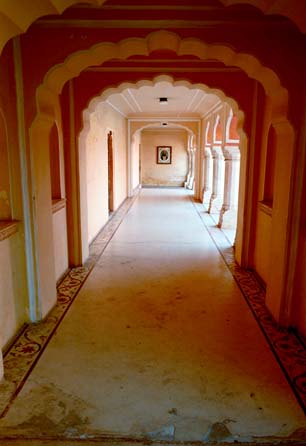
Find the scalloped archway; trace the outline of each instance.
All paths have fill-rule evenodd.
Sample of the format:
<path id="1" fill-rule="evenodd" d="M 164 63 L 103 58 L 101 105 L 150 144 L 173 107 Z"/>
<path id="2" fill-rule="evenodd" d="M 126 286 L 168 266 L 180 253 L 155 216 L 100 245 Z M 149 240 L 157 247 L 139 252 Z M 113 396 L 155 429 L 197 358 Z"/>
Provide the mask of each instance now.
<path id="1" fill-rule="evenodd" d="M 48 250 L 45 242 L 39 247 L 40 232 L 44 233 L 49 224 L 49 216 L 45 209 L 46 191 L 50 187 L 46 183 L 48 179 L 40 173 L 40 161 L 42 157 L 42 152 L 47 145 L 48 133 L 53 122 L 60 112 L 58 95 L 67 81 L 77 76 L 85 69 L 90 66 L 99 65 L 108 60 L 115 58 L 124 60 L 131 56 L 148 56 L 152 52 L 160 50 L 169 50 L 180 56 L 194 56 L 202 60 L 213 59 L 220 61 L 226 65 L 240 67 L 249 77 L 258 81 L 263 87 L 271 105 L 271 121 L 277 123 L 279 163 L 285 173 L 286 178 L 290 181 L 293 152 L 294 136 L 292 127 L 287 119 L 288 92 L 281 84 L 280 80 L 274 71 L 262 65 L 259 60 L 249 54 L 239 53 L 224 45 L 208 45 L 199 39 L 189 38 L 182 39 L 175 33 L 161 30 L 151 33 L 144 38 L 131 38 L 123 40 L 117 43 L 103 42 L 93 46 L 85 51 L 79 51 L 72 54 L 61 64 L 57 65 L 48 71 L 44 78 L 43 83 L 37 88 L 37 115 L 30 128 L 30 141 L 34 167 L 33 172 L 36 189 L 36 198 L 35 203 L 36 217 L 39 222 L 37 229 L 38 251 L 42 269 L 45 269 L 46 250 L 52 252 L 52 245 Z M 287 189 L 282 195 L 279 205 L 274 214 L 278 224 L 279 231 L 275 233 L 275 239 L 272 244 L 282 262 L 279 270 L 285 269 L 285 256 L 287 239 L 283 237 L 280 244 L 279 237 L 280 232 L 287 234 L 289 195 L 290 186 L 279 177 L 280 190 Z M 239 250 L 238 259 L 241 264 L 248 267 L 251 219 L 252 211 L 251 206 L 247 204 L 246 209 L 247 219 L 241 225 L 242 229 L 238 242 L 241 247 L 247 247 Z M 281 294 L 281 282 L 278 276 L 278 283 L 274 284 L 273 294 L 271 301 Z M 247 161 L 241 163 L 241 174 L 247 179 Z M 246 189 L 251 196 L 252 187 L 250 175 Z M 78 256 L 80 264 L 84 259 L 81 247 Z M 244 195 L 239 202 L 246 204 Z M 279 308 L 277 307 L 274 312 L 277 317 Z M 245 136 L 243 143 L 247 144 Z"/>
<path id="2" fill-rule="evenodd" d="M 246 136 L 243 129 L 244 117 L 244 112 L 240 109 L 238 104 L 235 99 L 225 95 L 223 91 L 219 89 L 209 87 L 202 83 L 198 83 L 194 84 L 189 81 L 183 80 L 174 81 L 174 78 L 168 75 L 159 75 L 151 79 L 144 79 L 134 83 L 130 82 L 124 82 L 116 87 L 106 88 L 98 95 L 91 99 L 87 107 L 83 112 L 83 128 L 80 133 L 79 140 L 80 147 L 84 147 L 84 143 L 89 130 L 89 122 L 90 114 L 94 112 L 101 101 L 105 101 L 113 94 L 122 92 L 126 89 L 132 88 L 137 89 L 141 88 L 143 86 L 154 86 L 157 82 L 164 81 L 168 81 L 174 86 L 184 86 L 189 89 L 198 89 L 208 94 L 214 94 L 223 102 L 227 103 L 237 118 L 237 131 L 242 141 L 244 141 L 242 150 L 246 154 Z M 133 134 L 143 126 L 140 123 L 138 128 L 132 129 L 131 138 Z M 193 129 L 190 129 L 188 123 L 186 123 L 186 130 L 190 131 L 195 135 Z M 198 147 L 200 142 L 196 137 L 196 143 Z M 172 124 L 175 120 L 169 120 Z"/>
<path id="3" fill-rule="evenodd" d="M 145 79 L 135 82 L 124 82 L 116 87 L 106 88 L 89 101 L 87 108 L 83 112 L 83 127 L 80 132 L 78 139 L 78 156 L 79 160 L 83 160 L 86 152 L 86 140 L 90 130 L 90 117 L 97 109 L 100 103 L 106 101 L 113 94 L 120 93 L 129 88 L 138 89 L 144 86 L 152 86 L 161 81 L 167 81 L 174 86 L 184 86 L 189 89 L 198 89 L 210 94 L 216 95 L 221 101 L 227 104 L 237 117 L 237 130 L 240 136 L 241 146 L 240 146 L 242 162 L 245 166 L 247 157 L 247 137 L 243 129 L 244 119 L 244 112 L 240 109 L 236 100 L 230 97 L 226 96 L 222 90 L 209 88 L 207 85 L 198 83 L 194 84 L 188 81 L 176 80 L 172 77 L 168 75 L 160 75 L 150 79 Z M 161 123 L 161 118 L 143 119 L 134 117 L 132 121 L 128 120 L 128 193 L 131 197 L 134 188 L 133 177 L 133 146 L 132 142 L 136 133 L 147 127 L 160 127 Z M 195 147 L 202 149 L 204 143 L 203 136 L 199 138 L 199 129 L 198 124 L 173 118 L 174 119 L 167 119 L 167 123 L 171 126 L 183 128 L 193 137 Z M 80 163 L 79 168 L 80 178 L 79 182 L 80 186 L 80 203 L 81 215 L 87 215 L 86 188 L 86 175 L 84 167 Z M 195 180 L 196 189 L 195 194 L 197 198 L 201 197 L 202 186 L 201 181 L 202 176 L 203 161 L 202 150 L 197 150 L 197 162 L 198 168 L 196 174 Z M 237 240 L 242 240 L 245 187 L 245 178 L 242 178 L 242 184 L 240 190 L 240 198 L 239 203 L 240 215 Z M 83 240 L 83 250 L 87 251 L 88 247 L 87 234 L 87 224 L 83 218 L 81 226 L 82 234 L 80 238 Z M 237 253 L 241 248 L 237 246 Z"/>
<path id="4" fill-rule="evenodd" d="M 286 115 L 288 103 L 288 91 L 282 86 L 279 78 L 273 70 L 261 64 L 259 60 L 250 54 L 236 52 L 227 45 L 209 44 L 195 38 L 183 38 L 172 32 L 161 30 L 149 34 L 144 38 L 128 38 L 115 43 L 105 42 L 97 44 L 84 51 L 77 51 L 66 58 L 64 62 L 51 68 L 46 74 L 42 83 L 37 90 L 37 105 L 38 113 L 50 114 L 50 107 L 57 103 L 57 97 L 67 81 L 79 75 L 82 71 L 90 66 L 100 65 L 113 58 L 126 59 L 131 56 L 147 56 L 154 51 L 163 50 L 169 50 L 180 56 L 189 55 L 197 57 L 201 60 L 212 59 L 218 60 L 228 66 L 234 66 L 239 68 L 247 74 L 250 78 L 254 79 L 260 83 L 271 100 L 274 117 L 282 117 Z"/>

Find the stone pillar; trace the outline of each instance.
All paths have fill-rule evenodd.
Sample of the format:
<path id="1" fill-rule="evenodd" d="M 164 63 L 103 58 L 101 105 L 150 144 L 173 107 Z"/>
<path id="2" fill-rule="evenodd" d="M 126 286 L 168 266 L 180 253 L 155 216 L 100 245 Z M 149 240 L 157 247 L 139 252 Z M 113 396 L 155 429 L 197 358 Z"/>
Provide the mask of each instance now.
<path id="1" fill-rule="evenodd" d="M 236 228 L 237 220 L 238 202 L 239 184 L 240 162 L 240 153 L 239 146 L 225 146 L 223 151 L 225 162 L 224 187 L 224 195 L 223 204 L 220 213 L 218 226 L 220 227 L 234 229 Z"/>
<path id="2" fill-rule="evenodd" d="M 190 174 L 187 183 L 187 187 L 188 189 L 193 190 L 194 186 L 195 172 L 195 160 L 196 150 L 195 148 L 191 148 L 189 152 L 190 152 Z"/>
<path id="3" fill-rule="evenodd" d="M 188 148 L 187 152 L 188 158 L 188 164 L 187 177 L 184 185 L 185 187 L 186 188 L 190 188 L 188 187 L 189 185 L 191 174 L 191 149 Z"/>
<path id="4" fill-rule="evenodd" d="M 219 213 L 222 207 L 223 202 L 224 182 L 224 159 L 222 150 L 221 146 L 213 146 L 212 149 L 213 173 L 212 189 L 212 193 L 210 199 L 208 211 L 210 213 Z"/>
<path id="5" fill-rule="evenodd" d="M 205 206 L 206 204 L 208 208 L 209 206 L 210 199 L 212 192 L 212 155 L 210 146 L 205 146 L 204 151 L 203 180 L 202 201 Z"/>

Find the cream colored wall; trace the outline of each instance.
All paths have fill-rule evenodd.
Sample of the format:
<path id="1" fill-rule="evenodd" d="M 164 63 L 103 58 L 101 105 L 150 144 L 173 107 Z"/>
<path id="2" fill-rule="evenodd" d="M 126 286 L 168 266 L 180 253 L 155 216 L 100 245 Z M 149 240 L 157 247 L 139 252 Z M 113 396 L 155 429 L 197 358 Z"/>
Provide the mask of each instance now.
<path id="1" fill-rule="evenodd" d="M 0 242 L 0 306 L 1 310 L 0 315 L 0 332 L 1 346 L 6 344 L 16 331 L 17 321 L 15 307 L 15 299 L 13 279 L 13 271 L 11 262 L 10 245 L 10 238 Z"/>
<path id="2" fill-rule="evenodd" d="M 28 321 L 27 307 L 25 299 L 25 278 L 19 275 L 22 270 L 22 263 L 23 259 L 18 254 L 22 242 L 21 238 L 21 234 L 18 232 L 10 237 L 0 242 L 0 324 L 0 346 L 1 348 L 7 344 L 27 319 Z"/>
<path id="3" fill-rule="evenodd" d="M 53 214 L 53 230 L 54 248 L 55 270 L 55 277 L 57 281 L 67 270 L 68 268 L 68 256 L 67 233 L 66 207 L 64 207 L 58 211 Z"/>
<path id="4" fill-rule="evenodd" d="M 155 130 L 143 130 L 141 138 L 141 181 L 143 185 L 157 185 L 182 186 L 186 179 L 187 171 L 187 132 L 184 130 Z M 162 165 L 156 163 L 156 146 L 172 146 L 172 164 Z"/>
<path id="5" fill-rule="evenodd" d="M 151 121 L 147 119 L 143 121 L 140 119 L 134 120 L 130 120 L 130 134 L 133 135 L 139 130 L 143 130 L 143 131 L 151 129 L 152 131 L 156 126 L 156 130 L 161 128 L 160 125 L 160 117 L 157 121 L 154 117 Z M 180 119 L 179 124 L 180 128 L 177 130 L 182 130 L 186 129 L 190 130 L 190 134 L 196 135 L 196 140 L 194 141 L 198 146 L 200 143 L 199 133 L 200 123 L 200 119 L 190 120 L 190 119 L 185 121 Z M 172 125 L 176 126 L 178 125 L 177 118 L 167 119 L 168 126 Z M 163 127 L 163 131 L 167 129 Z M 170 130 L 169 126 L 167 130 Z"/>
<path id="6" fill-rule="evenodd" d="M 55 276 L 56 281 L 62 277 L 67 270 L 69 265 L 68 258 L 68 251 L 67 228 L 66 206 L 53 213 L 52 217 L 53 219 L 53 236 L 54 254 Z M 66 199 L 65 186 L 65 174 L 64 155 L 64 151 L 62 139 L 62 131 L 61 122 L 57 123 L 58 130 L 59 144 L 58 143 L 59 151 L 59 166 L 60 172 L 59 171 L 61 199 Z"/>
<path id="7" fill-rule="evenodd" d="M 255 240 L 254 261 L 255 269 L 256 271 L 265 283 L 268 283 L 271 270 L 271 261 L 270 257 L 271 249 L 271 239 L 272 219 L 271 215 L 267 214 L 266 212 L 259 208 L 257 214 L 257 220 Z"/>
<path id="8" fill-rule="evenodd" d="M 237 219 L 237 225 L 235 241 L 235 259 L 241 266 L 243 263 L 243 251 L 244 229 L 246 208 L 245 203 L 247 168 L 248 142 L 247 138 L 244 132 L 241 132 L 240 137 L 240 163 L 239 186 L 238 204 Z"/>
<path id="9" fill-rule="evenodd" d="M 107 104 L 103 102 L 99 104 L 95 112 L 90 115 L 90 129 L 86 141 L 86 165 L 87 187 L 88 227 L 88 237 L 89 243 L 91 242 L 108 220 L 108 153 L 107 136 L 110 130 L 113 134 L 113 150 L 114 172 L 114 211 L 118 208 L 127 196 L 127 148 L 126 121 L 124 117 L 118 113 Z"/>
<path id="10" fill-rule="evenodd" d="M 261 136 L 261 141 L 260 150 L 261 148 L 258 176 L 259 174 L 258 195 L 258 203 L 256 221 L 256 226 L 254 250 L 254 255 L 253 259 L 255 272 L 256 271 L 266 284 L 268 284 L 270 272 L 271 242 L 272 218 L 272 209 L 269 214 L 269 208 L 263 203 L 261 203 L 264 197 L 264 189 L 267 145 L 268 131 L 271 118 L 271 107 L 268 101 L 265 107 L 264 114 L 265 118 L 263 124 L 262 135 L 258 135 L 259 139 Z"/>

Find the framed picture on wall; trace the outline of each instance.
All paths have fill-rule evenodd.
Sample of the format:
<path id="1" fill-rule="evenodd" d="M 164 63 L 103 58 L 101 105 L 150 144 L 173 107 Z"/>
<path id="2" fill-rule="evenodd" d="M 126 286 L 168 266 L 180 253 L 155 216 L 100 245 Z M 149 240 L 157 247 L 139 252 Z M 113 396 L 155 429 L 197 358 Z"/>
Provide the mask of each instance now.
<path id="1" fill-rule="evenodd" d="M 170 146 L 157 146 L 157 164 L 171 164 L 172 162 L 172 147 Z"/>

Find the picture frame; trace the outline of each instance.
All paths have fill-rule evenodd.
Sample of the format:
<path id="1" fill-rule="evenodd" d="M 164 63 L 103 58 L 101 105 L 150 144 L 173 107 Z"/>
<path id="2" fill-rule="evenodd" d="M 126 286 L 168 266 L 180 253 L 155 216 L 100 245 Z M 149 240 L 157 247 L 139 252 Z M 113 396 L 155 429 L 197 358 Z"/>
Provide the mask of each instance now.
<path id="1" fill-rule="evenodd" d="M 172 162 L 172 147 L 170 146 L 157 146 L 157 164 L 171 164 Z"/>

